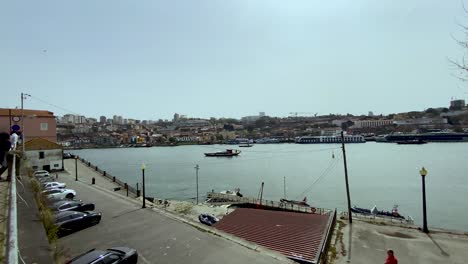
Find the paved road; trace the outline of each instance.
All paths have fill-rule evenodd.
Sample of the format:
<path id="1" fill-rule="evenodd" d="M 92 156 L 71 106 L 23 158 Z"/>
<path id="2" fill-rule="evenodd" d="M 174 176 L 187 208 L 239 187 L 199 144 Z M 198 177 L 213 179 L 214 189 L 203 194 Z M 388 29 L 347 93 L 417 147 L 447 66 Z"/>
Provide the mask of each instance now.
<path id="1" fill-rule="evenodd" d="M 68 248 L 67 253 L 72 256 L 93 248 L 106 248 L 114 246 L 129 246 L 137 249 L 140 255 L 140 263 L 263 263 L 281 263 L 281 261 L 270 256 L 264 255 L 227 240 L 199 230 L 191 226 L 170 218 L 151 209 L 143 209 L 137 204 L 109 191 L 104 191 L 102 187 L 91 186 L 88 182 L 74 181 L 74 175 L 59 174 L 59 180 L 67 183 L 67 187 L 77 190 L 78 198 L 87 201 L 96 203 L 96 211 L 102 212 L 103 216 L 101 223 L 97 225 L 70 235 L 60 239 L 61 244 Z M 65 164 L 71 165 L 71 161 Z"/>

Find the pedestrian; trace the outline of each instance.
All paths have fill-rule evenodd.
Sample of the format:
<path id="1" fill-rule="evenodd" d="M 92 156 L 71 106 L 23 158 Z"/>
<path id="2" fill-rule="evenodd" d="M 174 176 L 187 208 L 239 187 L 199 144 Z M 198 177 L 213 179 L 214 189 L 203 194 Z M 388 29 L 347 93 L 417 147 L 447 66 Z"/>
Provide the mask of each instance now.
<path id="1" fill-rule="evenodd" d="M 7 154 L 11 147 L 10 136 L 9 134 L 5 132 L 1 132 L 0 135 L 0 166 L 1 164 L 0 172 L 0 176 L 8 169 Z"/>
<path id="2" fill-rule="evenodd" d="M 18 139 L 19 136 L 17 135 L 15 131 L 13 131 L 10 136 L 11 148 L 13 150 L 15 150 L 17 145 Z"/>
<path id="3" fill-rule="evenodd" d="M 394 251 L 392 249 L 388 249 L 387 252 L 387 258 L 385 264 L 398 264 L 398 260 L 396 259 L 394 255 Z"/>

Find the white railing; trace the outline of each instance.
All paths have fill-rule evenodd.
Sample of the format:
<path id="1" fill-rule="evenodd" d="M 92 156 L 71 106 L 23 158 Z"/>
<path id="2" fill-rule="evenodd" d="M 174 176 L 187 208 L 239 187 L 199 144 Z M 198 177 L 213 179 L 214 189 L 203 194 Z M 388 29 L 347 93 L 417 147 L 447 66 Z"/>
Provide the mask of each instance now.
<path id="1" fill-rule="evenodd" d="M 8 228 L 8 237 L 7 252 L 8 256 L 7 261 L 8 264 L 18 264 L 18 248 L 17 225 L 17 203 L 16 180 L 16 156 L 14 153 L 11 165 L 10 163 L 11 168 L 9 169 L 10 173 L 9 177 L 11 180 L 10 184 L 9 199 L 9 205 Z"/>

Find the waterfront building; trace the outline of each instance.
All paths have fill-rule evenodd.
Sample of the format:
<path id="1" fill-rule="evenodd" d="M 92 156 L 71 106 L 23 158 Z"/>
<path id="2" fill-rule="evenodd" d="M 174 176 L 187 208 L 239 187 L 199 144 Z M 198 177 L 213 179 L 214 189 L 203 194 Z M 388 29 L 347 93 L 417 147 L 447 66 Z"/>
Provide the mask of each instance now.
<path id="1" fill-rule="evenodd" d="M 63 170 L 63 150 L 62 146 L 54 142 L 52 142 L 43 138 L 33 138 L 35 139 L 28 140 L 25 145 L 26 156 L 31 167 L 35 170 L 48 170 L 46 171 Z"/>
<path id="2" fill-rule="evenodd" d="M 394 121 L 392 120 L 355 120 L 354 123 L 353 128 L 371 128 L 378 127 L 389 126 L 394 124 Z"/>
<path id="3" fill-rule="evenodd" d="M 101 124 L 102 124 L 106 123 L 106 119 L 107 120 L 105 116 L 100 116 L 100 119 L 99 120 Z"/>
<path id="4" fill-rule="evenodd" d="M 451 100 L 450 105 L 450 109 L 453 110 L 461 110 L 466 107 L 465 100 L 461 100 L 461 99 L 459 100 Z"/>

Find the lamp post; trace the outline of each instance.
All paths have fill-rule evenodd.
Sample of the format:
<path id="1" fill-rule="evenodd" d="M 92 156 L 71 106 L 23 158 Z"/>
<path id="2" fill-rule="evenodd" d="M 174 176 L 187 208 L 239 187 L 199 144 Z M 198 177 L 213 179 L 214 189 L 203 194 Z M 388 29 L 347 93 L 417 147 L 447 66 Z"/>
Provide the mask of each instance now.
<path id="1" fill-rule="evenodd" d="M 143 162 L 141 166 L 142 174 L 142 185 L 143 201 L 142 208 L 146 208 L 145 199 L 145 165 Z"/>
<path id="2" fill-rule="evenodd" d="M 198 176 L 199 166 L 198 164 L 194 167 L 196 171 L 196 203 L 198 206 L 199 200 L 199 196 L 198 181 Z"/>
<path id="3" fill-rule="evenodd" d="M 420 169 L 420 174 L 422 178 L 422 187 L 423 205 L 423 232 L 425 233 L 429 233 L 429 231 L 427 225 L 426 205 L 426 201 L 425 184 L 425 178 L 428 172 L 427 171 L 423 166 L 421 170 Z"/>

